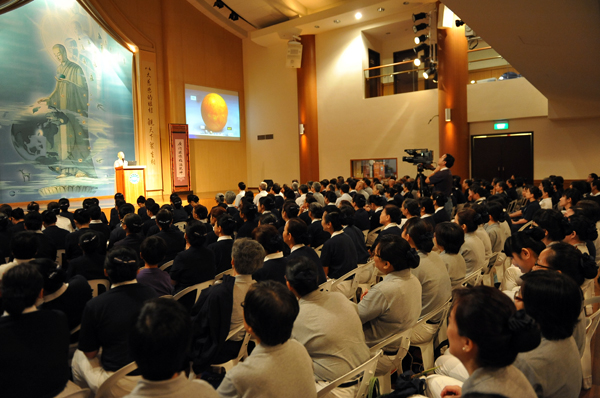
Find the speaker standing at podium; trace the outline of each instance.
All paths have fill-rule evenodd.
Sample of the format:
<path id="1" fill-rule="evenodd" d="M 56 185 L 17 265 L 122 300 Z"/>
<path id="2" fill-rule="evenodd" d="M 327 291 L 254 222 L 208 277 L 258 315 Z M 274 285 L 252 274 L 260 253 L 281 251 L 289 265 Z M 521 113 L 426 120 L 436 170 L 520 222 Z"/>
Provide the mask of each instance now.
<path id="1" fill-rule="evenodd" d="M 126 167 L 128 166 L 128 162 L 125 159 L 124 153 L 122 151 L 117 153 L 118 158 L 114 163 L 114 168 L 121 167 Z"/>

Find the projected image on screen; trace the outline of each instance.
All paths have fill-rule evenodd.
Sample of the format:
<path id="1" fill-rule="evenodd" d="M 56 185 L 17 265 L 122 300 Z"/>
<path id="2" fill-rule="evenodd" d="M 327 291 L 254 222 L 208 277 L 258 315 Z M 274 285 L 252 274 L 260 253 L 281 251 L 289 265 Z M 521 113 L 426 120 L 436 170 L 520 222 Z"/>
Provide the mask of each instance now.
<path id="1" fill-rule="evenodd" d="M 189 127 L 189 139 L 195 139 L 240 140 L 240 124 L 239 101 L 238 93 L 230 91 L 186 84 L 185 86 L 186 106 L 186 120 Z"/>

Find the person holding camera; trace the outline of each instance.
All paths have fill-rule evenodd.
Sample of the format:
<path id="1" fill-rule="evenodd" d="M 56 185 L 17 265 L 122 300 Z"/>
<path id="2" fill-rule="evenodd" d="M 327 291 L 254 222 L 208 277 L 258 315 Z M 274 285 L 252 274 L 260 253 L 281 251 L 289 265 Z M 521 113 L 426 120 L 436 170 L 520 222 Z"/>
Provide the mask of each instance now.
<path id="1" fill-rule="evenodd" d="M 443 154 L 437 163 L 437 166 L 430 175 L 426 178 L 425 183 L 434 185 L 434 192 L 438 191 L 443 193 L 446 197 L 450 198 L 451 196 L 453 184 L 453 178 L 450 169 L 454 164 L 455 158 L 450 154 Z M 445 209 L 451 217 L 453 205 L 452 200 L 448 200 L 445 205 Z"/>

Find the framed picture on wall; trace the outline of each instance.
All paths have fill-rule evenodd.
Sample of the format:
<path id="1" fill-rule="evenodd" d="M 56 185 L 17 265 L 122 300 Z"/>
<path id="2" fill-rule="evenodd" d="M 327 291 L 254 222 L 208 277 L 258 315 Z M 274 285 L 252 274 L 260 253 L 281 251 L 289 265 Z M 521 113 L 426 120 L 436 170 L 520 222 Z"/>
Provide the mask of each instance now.
<path id="1" fill-rule="evenodd" d="M 172 192 L 186 192 L 191 190 L 190 166 L 189 159 L 189 149 L 188 124 L 169 124 L 170 144 L 172 187 Z"/>

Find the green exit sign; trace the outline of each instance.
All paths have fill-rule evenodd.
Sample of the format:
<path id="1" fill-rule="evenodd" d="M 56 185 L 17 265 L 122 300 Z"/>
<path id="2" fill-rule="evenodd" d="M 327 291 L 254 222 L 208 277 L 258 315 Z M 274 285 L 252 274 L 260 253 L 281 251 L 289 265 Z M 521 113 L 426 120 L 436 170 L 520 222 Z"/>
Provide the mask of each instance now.
<path id="1" fill-rule="evenodd" d="M 494 123 L 494 130 L 508 130 L 509 128 L 509 124 L 506 120 L 505 122 L 498 122 Z"/>

